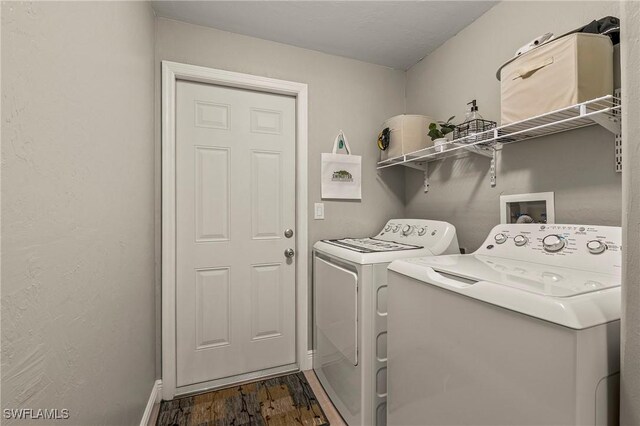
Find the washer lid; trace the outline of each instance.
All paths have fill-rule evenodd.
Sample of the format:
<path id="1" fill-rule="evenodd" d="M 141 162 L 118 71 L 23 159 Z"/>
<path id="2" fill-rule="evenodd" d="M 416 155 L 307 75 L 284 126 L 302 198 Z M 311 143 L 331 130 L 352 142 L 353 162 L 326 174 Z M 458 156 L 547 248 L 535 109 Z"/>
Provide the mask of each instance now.
<path id="1" fill-rule="evenodd" d="M 621 302 L 620 277 L 615 275 L 593 273 L 569 268 L 564 268 L 472 254 L 413 259 L 396 260 L 390 264 L 389 270 L 428 284 L 507 309 L 567 327 L 575 329 L 584 329 L 620 319 Z M 389 281 L 391 288 L 397 284 L 397 278 L 390 274 Z"/>
<path id="2" fill-rule="evenodd" d="M 407 262 L 419 265 L 428 266 L 439 272 L 473 281 L 487 281 L 520 290 L 540 295 L 556 297 L 570 297 L 614 287 L 620 286 L 620 276 L 590 272 L 576 269 L 559 267 L 482 255 L 454 255 L 424 258 L 408 259 Z"/>

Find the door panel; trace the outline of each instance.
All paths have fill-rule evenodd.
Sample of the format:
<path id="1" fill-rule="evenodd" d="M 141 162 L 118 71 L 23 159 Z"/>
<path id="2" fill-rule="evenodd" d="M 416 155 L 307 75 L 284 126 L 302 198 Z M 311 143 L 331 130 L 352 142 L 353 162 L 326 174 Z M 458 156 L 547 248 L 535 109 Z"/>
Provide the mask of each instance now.
<path id="1" fill-rule="evenodd" d="M 230 334 L 229 329 L 230 325 L 229 274 L 229 268 L 200 270 L 196 271 L 196 349 L 203 349 L 230 344 L 229 338 Z"/>
<path id="2" fill-rule="evenodd" d="M 254 151 L 251 154 L 251 173 L 252 177 L 251 196 L 251 208 L 253 239 L 279 238 L 283 235 L 282 230 L 281 192 L 282 184 L 281 180 L 282 176 L 281 157 L 280 153 L 276 152 Z"/>
<path id="3" fill-rule="evenodd" d="M 256 340 L 261 339 L 280 336 L 282 333 L 283 324 L 282 311 L 282 294 L 283 290 L 282 273 L 282 264 L 273 264 L 271 265 L 254 265 L 252 271 L 252 307 L 251 311 L 252 319 L 252 340 Z"/>
<path id="4" fill-rule="evenodd" d="M 284 249 L 293 248 L 294 240 L 283 238 L 285 228 L 295 229 L 295 100 L 290 97 L 188 82 L 178 81 L 176 110 L 177 248 L 176 324 L 177 387 L 185 386 L 295 363 L 295 259 L 284 258 Z"/>
<path id="5" fill-rule="evenodd" d="M 229 171 L 229 148 L 195 147 L 196 163 L 196 180 L 195 184 L 196 208 L 196 241 L 200 242 L 228 240 L 230 210 L 229 199 L 229 184 L 230 180 Z"/>
<path id="6" fill-rule="evenodd" d="M 213 102 L 195 101 L 195 126 L 199 127 L 228 130 L 229 128 L 229 105 L 217 104 Z"/>
<path id="7" fill-rule="evenodd" d="M 281 134 L 282 124 L 282 115 L 280 111 L 275 111 L 256 109 L 251 109 L 251 131 L 257 133 Z"/>

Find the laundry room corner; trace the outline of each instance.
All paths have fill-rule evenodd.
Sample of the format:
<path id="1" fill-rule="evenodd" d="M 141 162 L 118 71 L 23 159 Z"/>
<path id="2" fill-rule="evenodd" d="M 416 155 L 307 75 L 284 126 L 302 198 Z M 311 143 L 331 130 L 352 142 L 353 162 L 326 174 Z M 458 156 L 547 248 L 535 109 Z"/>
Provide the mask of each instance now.
<path id="1" fill-rule="evenodd" d="M 621 173 L 616 172 L 614 150 L 611 133 L 598 125 L 506 147 L 497 155 L 495 187 L 490 186 L 490 159 L 472 155 L 467 158 L 447 159 L 429 164 L 429 192 L 425 194 L 423 172 L 406 169 L 406 217 L 426 217 L 456 224 L 460 246 L 471 252 L 477 249 L 493 226 L 500 221 L 500 195 L 546 192 L 555 192 L 556 223 L 594 223 L 619 226 L 621 214 Z M 505 1 L 496 5 L 407 71 L 406 101 L 408 114 L 427 114 L 442 120 L 454 115 L 456 123 L 464 121 L 466 104 L 475 99 L 482 118 L 500 122 L 501 90 L 496 71 L 503 62 L 535 35 L 545 31 L 561 34 L 583 25 L 595 17 L 620 15 L 620 3 L 616 1 L 594 2 L 517 2 Z M 617 45 L 614 50 L 614 87 L 620 87 L 619 53 Z M 595 163 L 603 166 L 594 168 L 588 166 Z"/>

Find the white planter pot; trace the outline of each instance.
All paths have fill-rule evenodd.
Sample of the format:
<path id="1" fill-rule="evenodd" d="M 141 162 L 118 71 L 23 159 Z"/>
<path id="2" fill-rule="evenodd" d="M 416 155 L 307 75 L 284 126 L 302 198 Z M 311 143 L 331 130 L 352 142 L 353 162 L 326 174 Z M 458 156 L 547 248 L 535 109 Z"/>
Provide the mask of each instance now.
<path id="1" fill-rule="evenodd" d="M 435 151 L 438 152 L 443 152 L 444 148 L 445 148 L 444 144 L 448 143 L 450 141 L 446 138 L 438 138 L 440 139 L 436 139 L 432 142 L 434 142 Z"/>

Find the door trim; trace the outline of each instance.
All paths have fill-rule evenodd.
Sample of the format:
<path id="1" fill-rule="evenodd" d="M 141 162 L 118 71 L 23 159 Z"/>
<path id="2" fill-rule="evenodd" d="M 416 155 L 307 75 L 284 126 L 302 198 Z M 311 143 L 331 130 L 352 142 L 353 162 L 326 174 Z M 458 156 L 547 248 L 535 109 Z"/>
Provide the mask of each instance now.
<path id="1" fill-rule="evenodd" d="M 175 122 L 176 80 L 191 81 L 269 93 L 288 95 L 296 98 L 296 233 L 295 237 L 296 255 L 296 362 L 300 370 L 311 369 L 308 354 L 308 192 L 307 161 L 308 139 L 308 84 L 294 82 L 167 61 L 162 61 L 162 84 L 161 88 L 162 128 L 161 138 L 162 148 L 162 202 L 162 265 L 161 269 L 162 293 L 162 397 L 166 400 L 172 399 L 176 394 L 176 309 L 175 302 L 176 268 L 176 147 Z"/>

